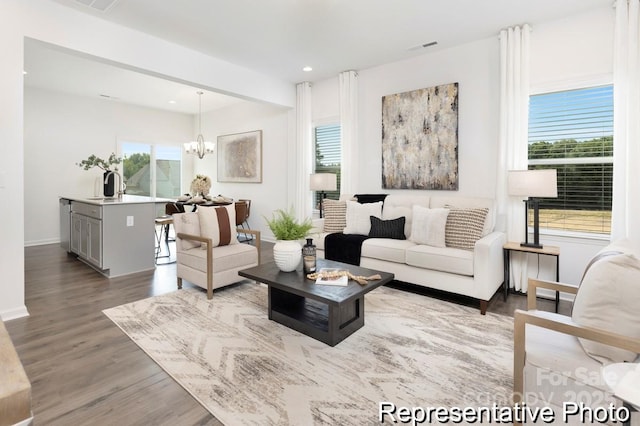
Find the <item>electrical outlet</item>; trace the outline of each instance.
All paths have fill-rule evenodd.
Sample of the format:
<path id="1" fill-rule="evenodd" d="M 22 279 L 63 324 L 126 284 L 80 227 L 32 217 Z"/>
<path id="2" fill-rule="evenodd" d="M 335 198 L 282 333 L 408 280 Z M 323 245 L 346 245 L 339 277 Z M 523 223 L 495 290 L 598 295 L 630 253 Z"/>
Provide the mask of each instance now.
<path id="1" fill-rule="evenodd" d="M 126 221 L 127 227 L 133 227 L 134 225 L 134 216 L 127 216 Z"/>

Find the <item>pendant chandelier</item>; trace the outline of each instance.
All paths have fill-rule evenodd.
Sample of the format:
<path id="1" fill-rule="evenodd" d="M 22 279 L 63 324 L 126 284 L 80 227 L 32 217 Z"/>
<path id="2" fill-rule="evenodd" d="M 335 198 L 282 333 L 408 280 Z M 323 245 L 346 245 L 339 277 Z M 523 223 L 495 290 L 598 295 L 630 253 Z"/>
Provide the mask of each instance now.
<path id="1" fill-rule="evenodd" d="M 205 154 L 209 154 L 213 153 L 215 148 L 215 144 L 209 141 L 205 141 L 201 129 L 201 97 L 203 93 L 201 90 L 196 93 L 199 95 L 199 127 L 197 136 L 196 141 L 192 141 L 184 144 L 185 153 L 190 154 L 194 154 L 198 156 L 201 160 Z"/>

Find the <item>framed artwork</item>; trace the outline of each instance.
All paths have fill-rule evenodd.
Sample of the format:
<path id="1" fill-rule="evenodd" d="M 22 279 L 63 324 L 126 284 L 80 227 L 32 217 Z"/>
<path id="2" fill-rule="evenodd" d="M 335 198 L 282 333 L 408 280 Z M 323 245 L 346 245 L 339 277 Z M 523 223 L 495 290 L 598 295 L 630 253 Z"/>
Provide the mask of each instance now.
<path id="1" fill-rule="evenodd" d="M 256 183 L 262 182 L 262 130 L 257 130 L 238 134 L 222 135 L 217 137 L 217 180 L 220 182 L 233 182 Z"/>
<path id="2" fill-rule="evenodd" d="M 458 190 L 458 82 L 413 91 L 384 96 L 382 100 L 382 188 L 390 189 Z"/>

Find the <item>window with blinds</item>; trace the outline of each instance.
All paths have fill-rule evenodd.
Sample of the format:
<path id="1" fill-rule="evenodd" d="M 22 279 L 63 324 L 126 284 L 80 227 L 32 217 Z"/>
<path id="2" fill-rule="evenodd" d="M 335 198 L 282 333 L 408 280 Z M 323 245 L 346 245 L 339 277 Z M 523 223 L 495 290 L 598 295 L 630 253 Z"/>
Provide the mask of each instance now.
<path id="1" fill-rule="evenodd" d="M 339 124 L 316 126 L 314 130 L 315 148 L 315 173 L 333 173 L 337 175 L 337 191 L 325 191 L 326 198 L 335 199 L 339 199 L 341 154 L 341 128 Z M 318 209 L 321 195 L 319 191 L 314 194 L 314 208 Z"/>
<path id="2" fill-rule="evenodd" d="M 544 198 L 540 200 L 540 227 L 568 231 L 606 234 L 610 233 L 612 199 L 613 158 L 613 85 L 558 92 L 530 96 L 528 151 L 529 169 L 557 169 L 558 183 L 558 198 Z M 533 225 L 531 216 L 528 224 Z"/>

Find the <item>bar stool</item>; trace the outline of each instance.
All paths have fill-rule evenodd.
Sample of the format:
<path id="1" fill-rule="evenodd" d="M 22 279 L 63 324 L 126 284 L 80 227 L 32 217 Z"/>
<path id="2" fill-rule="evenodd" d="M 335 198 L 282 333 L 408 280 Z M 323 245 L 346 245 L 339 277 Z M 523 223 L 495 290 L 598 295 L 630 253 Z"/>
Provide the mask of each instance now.
<path id="1" fill-rule="evenodd" d="M 170 258 L 171 256 L 169 241 L 175 241 L 175 239 L 170 239 L 169 236 L 170 227 L 173 223 L 172 214 L 184 212 L 176 203 L 167 203 L 165 206 L 165 215 L 161 217 L 155 218 L 155 233 L 156 237 L 155 258 L 155 263 L 158 264 L 158 259 L 163 258 Z M 163 233 L 167 250 L 167 255 L 160 255 L 162 251 L 161 246 L 162 239 Z M 163 264 L 175 263 L 175 260 L 171 262 L 163 262 Z M 160 231 L 158 233 L 158 227 L 160 227 Z"/>

